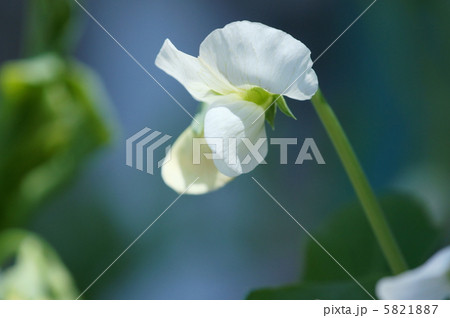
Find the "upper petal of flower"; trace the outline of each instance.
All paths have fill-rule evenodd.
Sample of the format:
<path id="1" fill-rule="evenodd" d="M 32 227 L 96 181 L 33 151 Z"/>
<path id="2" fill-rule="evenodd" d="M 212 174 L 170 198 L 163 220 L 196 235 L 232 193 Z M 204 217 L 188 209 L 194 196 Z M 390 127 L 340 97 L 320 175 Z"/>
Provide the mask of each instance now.
<path id="1" fill-rule="evenodd" d="M 222 74 L 233 85 L 242 88 L 248 88 L 254 86 L 259 86 L 274 94 L 282 94 L 297 100 L 305 100 L 311 98 L 318 89 L 318 82 L 316 74 L 312 69 L 312 61 L 310 57 L 310 50 L 301 42 L 284 32 L 259 23 L 244 21 L 229 23 L 224 28 L 215 30 L 201 43 L 199 59 Z"/>
<path id="2" fill-rule="evenodd" d="M 221 74 L 211 69 L 197 58 L 194 57 L 177 50 L 170 40 L 166 39 L 155 61 L 155 65 L 179 81 L 189 92 L 196 100 L 208 102 L 212 100 L 218 94 L 228 94 L 235 89 Z"/>
<path id="3" fill-rule="evenodd" d="M 205 115 L 204 128 L 204 134 L 208 145 L 221 157 L 213 160 L 219 171 L 228 176 L 233 177 L 251 171 L 259 164 L 263 162 L 268 150 L 266 135 L 264 124 L 263 108 L 251 102 L 238 99 L 236 96 L 230 95 L 217 100 L 211 105 Z M 257 149 L 259 156 L 255 156 L 249 152 L 249 143 L 260 149 Z M 217 145 L 221 142 L 221 146 Z"/>
<path id="4" fill-rule="evenodd" d="M 450 246 L 441 250 L 429 259 L 426 263 L 415 269 L 408 271 L 396 276 L 383 278 L 377 283 L 376 292 L 379 298 L 387 300 L 391 299 L 402 300 L 431 300 L 444 299 L 450 296 L 450 279 L 449 275 L 450 269 Z"/>
<path id="5" fill-rule="evenodd" d="M 194 134 L 192 128 L 188 127 L 177 139 L 171 148 L 170 153 L 166 159 L 171 158 L 162 167 L 162 177 L 165 183 L 174 190 L 179 193 L 196 194 L 203 194 L 217 189 L 223 186 L 227 183 L 233 179 L 226 176 L 217 170 L 212 159 L 207 159 L 202 154 L 206 152 L 205 148 L 201 147 L 200 164 L 194 164 L 193 157 L 193 142 Z M 187 187 L 194 181 L 196 182 L 186 191 Z"/>

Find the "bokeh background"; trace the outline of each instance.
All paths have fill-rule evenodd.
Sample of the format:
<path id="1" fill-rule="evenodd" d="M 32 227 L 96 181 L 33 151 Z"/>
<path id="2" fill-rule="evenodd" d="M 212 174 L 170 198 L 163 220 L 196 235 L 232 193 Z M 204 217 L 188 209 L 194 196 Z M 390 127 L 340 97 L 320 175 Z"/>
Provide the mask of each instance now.
<path id="1" fill-rule="evenodd" d="M 290 284 L 298 280 L 305 259 L 302 253 L 307 236 L 249 177 L 254 176 L 308 229 L 313 231 L 339 208 L 355 199 L 355 195 L 334 150 L 310 102 L 287 101 L 299 120 L 295 121 L 281 115 L 276 117 L 276 130 L 268 132 L 270 137 L 314 138 L 327 164 L 322 166 L 309 161 L 299 166 L 293 164 L 300 148 L 290 148 L 288 165 L 278 165 L 279 148 L 271 146 L 267 165 L 261 165 L 248 175 L 241 176 L 222 189 L 204 196 L 184 196 L 82 296 L 87 299 L 244 299 L 252 289 Z M 412 194 L 426 206 L 433 221 L 442 228 L 449 228 L 450 208 L 450 59 L 450 3 L 446 1 L 398 0 L 378 0 L 369 11 L 324 54 L 314 66 L 321 88 L 340 119 L 377 193 L 399 190 Z M 72 275 L 77 291 L 82 292 L 178 195 L 164 184 L 159 173 L 149 175 L 125 165 L 125 139 L 146 127 L 177 137 L 192 121 L 149 76 L 144 72 L 76 5 L 73 10 L 78 20 L 71 38 L 76 42 L 71 55 L 97 73 L 107 95 L 101 118 L 106 122 L 110 136 L 108 143 L 100 143 L 88 151 L 73 174 L 59 185 L 22 220 L 1 227 L 20 227 L 38 235 L 52 247 Z M 310 47 L 314 60 L 372 1 L 295 0 L 269 1 L 262 0 L 228 1 L 137 0 L 83 1 L 86 7 L 122 45 L 130 51 L 164 87 L 193 113 L 198 105 L 179 83 L 156 67 L 153 62 L 164 40 L 168 37 L 182 51 L 197 56 L 199 44 L 211 31 L 235 20 L 257 21 L 284 30 Z M 24 58 L 24 39 L 29 32 L 30 1 L 14 1 L 0 0 L 0 64 Z M 0 157 L 9 157 L 9 147 L 2 147 Z M 4 188 L 16 181 L 3 177 Z M 0 193 L 0 201 L 6 202 L 8 191 Z"/>

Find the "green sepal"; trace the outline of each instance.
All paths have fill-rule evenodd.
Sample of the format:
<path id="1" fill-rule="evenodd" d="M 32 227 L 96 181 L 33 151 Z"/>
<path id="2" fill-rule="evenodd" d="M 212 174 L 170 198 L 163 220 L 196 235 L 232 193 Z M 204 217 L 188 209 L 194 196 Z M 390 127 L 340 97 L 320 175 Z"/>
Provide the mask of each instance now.
<path id="1" fill-rule="evenodd" d="M 274 98 L 275 96 L 276 103 L 279 109 L 287 116 L 292 118 L 296 120 L 297 119 L 288 106 L 283 96 L 281 95 L 275 95 Z"/>
<path id="2" fill-rule="evenodd" d="M 273 130 L 274 130 L 275 127 L 274 124 L 276 113 L 277 106 L 273 102 L 267 109 L 265 113 L 265 118 L 268 123 L 269 123 Z"/>

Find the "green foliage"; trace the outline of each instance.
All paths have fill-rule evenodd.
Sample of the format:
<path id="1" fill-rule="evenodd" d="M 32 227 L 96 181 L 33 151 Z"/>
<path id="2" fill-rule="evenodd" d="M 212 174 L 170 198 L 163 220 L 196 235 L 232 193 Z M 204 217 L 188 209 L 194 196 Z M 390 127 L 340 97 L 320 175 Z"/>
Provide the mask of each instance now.
<path id="1" fill-rule="evenodd" d="M 103 121 L 101 108 L 106 102 L 102 87 L 92 72 L 82 65 L 73 61 L 66 61 L 51 53 L 30 59 L 6 63 L 0 70 L 0 212 L 0 228 L 13 225 L 21 224 L 30 210 L 38 204 L 50 193 L 70 177 L 78 168 L 82 159 L 90 152 L 107 143 L 110 137 L 109 126 Z"/>
<path id="2" fill-rule="evenodd" d="M 75 12 L 80 11 L 75 7 L 76 3 L 72 0 L 28 0 L 28 4 L 27 11 L 28 15 L 26 31 L 26 45 L 25 49 L 28 56 L 33 56 L 47 52 L 66 53 L 72 48 L 76 38 L 74 25 L 76 22 L 76 17 Z"/>
<path id="3" fill-rule="evenodd" d="M 367 290 L 374 295 L 374 289 L 377 278 L 392 275 L 360 205 L 356 203 L 333 215 L 327 224 L 317 231 L 313 235 L 346 270 L 359 280 Z M 252 299 L 345 299 L 362 299 L 371 299 L 365 292 L 358 294 L 354 288 L 361 289 L 314 241 L 308 240 L 305 255 L 305 266 L 302 278 L 302 282 L 297 285 L 275 289 L 265 289 L 252 292 L 248 297 Z M 432 224 L 423 206 L 413 198 L 405 195 L 395 194 L 382 198 L 381 202 L 389 224 L 410 267 L 416 267 L 424 262 L 436 249 L 440 237 L 438 231 Z"/>
<path id="4" fill-rule="evenodd" d="M 389 269 L 363 211 L 361 206 L 357 202 L 332 216 L 329 222 L 315 234 L 316 239 L 351 273 L 355 276 L 361 277 L 372 274 L 389 274 Z M 438 239 L 438 234 L 427 213 L 423 206 L 413 198 L 405 195 L 389 195 L 381 199 L 381 203 L 386 215 L 389 224 L 407 261 L 409 267 L 416 267 L 424 262 L 435 250 Z M 323 251 L 315 242 L 308 241 L 306 249 L 304 279 L 309 281 L 334 280 L 348 279 L 348 276 Z"/>
<path id="5" fill-rule="evenodd" d="M 53 249 L 46 243 L 36 235 L 19 230 L 10 230 L 0 235 L 0 299 L 75 299 L 78 295 L 73 279 Z"/>
<path id="6" fill-rule="evenodd" d="M 71 0 L 28 0 L 24 52 L 32 58 L 5 63 L 0 69 L 0 230 L 23 224 L 33 209 L 74 175 L 87 155 L 110 141 L 111 134 L 105 107 L 108 102 L 101 83 L 94 73 L 80 63 L 68 58 L 76 39 L 76 19 L 75 2 Z M 78 295 L 73 279 L 53 249 L 36 235 L 20 230 L 6 230 L 0 234 L 0 299 L 75 299 Z"/>
<path id="7" fill-rule="evenodd" d="M 354 281 L 346 280 L 345 281 L 333 282 L 305 282 L 290 286 L 275 288 L 260 289 L 252 292 L 248 295 L 247 299 L 254 300 L 285 300 L 308 299 L 343 299 L 360 300 L 371 299 L 364 290 L 359 287 Z M 369 285 L 372 289 L 379 277 L 374 278 L 364 279 L 360 280 L 360 282 L 365 288 Z"/>

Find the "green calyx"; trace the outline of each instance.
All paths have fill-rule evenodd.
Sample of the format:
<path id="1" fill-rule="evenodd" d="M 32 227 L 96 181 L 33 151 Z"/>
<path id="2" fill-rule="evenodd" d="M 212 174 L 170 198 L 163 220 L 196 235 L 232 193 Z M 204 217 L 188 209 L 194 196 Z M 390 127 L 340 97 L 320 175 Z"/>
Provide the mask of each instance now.
<path id="1" fill-rule="evenodd" d="M 264 108 L 265 109 L 271 105 L 274 99 L 274 95 L 259 87 L 254 87 L 250 89 L 245 91 L 242 96 L 244 100 L 249 101 L 258 105 Z"/>
<path id="2" fill-rule="evenodd" d="M 290 118 L 297 119 L 291 111 L 282 95 L 273 94 L 260 87 L 254 87 L 252 88 L 238 93 L 243 100 L 251 102 L 263 108 L 266 121 L 271 125 L 272 129 L 274 129 L 274 123 L 277 109 Z M 195 118 L 192 122 L 191 127 L 196 136 L 202 136 L 204 128 L 204 117 L 208 108 L 207 103 L 201 103 Z M 213 91 L 211 92 L 217 95 L 222 95 L 217 92 Z"/>
<path id="3" fill-rule="evenodd" d="M 275 95 L 276 106 L 280 109 L 280 111 L 284 113 L 287 116 L 292 118 L 296 120 L 297 119 L 288 106 L 283 96 L 281 95 Z"/>
<path id="4" fill-rule="evenodd" d="M 264 114 L 267 121 L 274 130 L 275 123 L 275 117 L 278 107 L 282 113 L 289 117 L 296 119 L 294 115 L 287 104 L 282 95 L 272 94 L 260 87 L 254 87 L 246 91 L 242 96 L 244 100 L 254 103 L 264 108 Z"/>
<path id="5" fill-rule="evenodd" d="M 254 103 L 264 108 L 265 112 L 265 118 L 272 128 L 274 128 L 274 122 L 277 108 L 279 108 L 282 113 L 291 118 L 296 119 L 296 118 L 288 106 L 282 95 L 273 94 L 260 87 L 253 87 L 242 94 L 243 99 Z"/>

